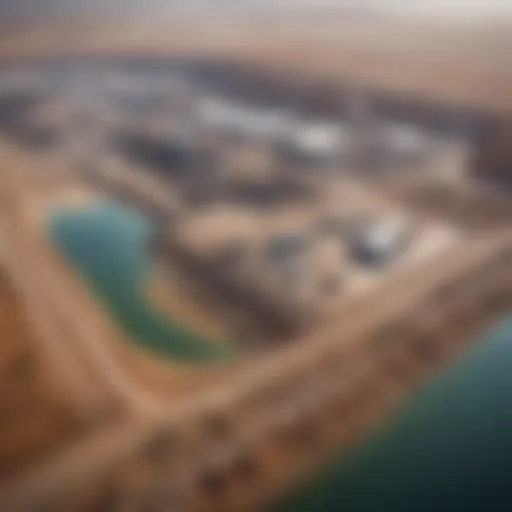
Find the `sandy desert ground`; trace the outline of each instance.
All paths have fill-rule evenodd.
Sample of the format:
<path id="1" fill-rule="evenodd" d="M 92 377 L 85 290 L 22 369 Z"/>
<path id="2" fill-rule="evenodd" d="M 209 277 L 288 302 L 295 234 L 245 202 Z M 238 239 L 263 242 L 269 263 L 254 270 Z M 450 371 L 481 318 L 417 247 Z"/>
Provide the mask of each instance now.
<path id="1" fill-rule="evenodd" d="M 104 54 L 127 53 L 177 54 L 236 60 L 284 73 L 300 73 L 337 80 L 352 80 L 387 89 L 423 95 L 450 102 L 472 103 L 503 112 L 512 112 L 512 67 L 505 51 L 512 44 L 512 30 L 505 26 L 438 26 L 370 20 L 346 20 L 339 16 L 304 19 L 251 18 L 221 19 L 213 14 L 211 19 L 177 18 L 172 21 L 127 20 L 79 21 L 12 28 L 0 34 L 0 57 L 59 54 Z"/>

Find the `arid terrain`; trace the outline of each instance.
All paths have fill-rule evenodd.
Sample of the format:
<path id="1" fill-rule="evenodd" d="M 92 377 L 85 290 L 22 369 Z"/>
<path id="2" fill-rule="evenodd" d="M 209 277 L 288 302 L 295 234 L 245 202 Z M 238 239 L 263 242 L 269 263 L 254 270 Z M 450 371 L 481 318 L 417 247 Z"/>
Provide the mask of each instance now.
<path id="1" fill-rule="evenodd" d="M 338 80 L 354 80 L 367 85 L 450 102 L 480 105 L 500 112 L 512 110 L 512 69 L 506 51 L 512 40 L 511 32 L 507 26 L 438 26 L 374 20 L 345 20 L 340 15 L 332 18 L 321 17 L 310 20 L 259 18 L 209 19 L 179 18 L 175 21 L 155 21 L 146 19 L 124 22 L 110 20 L 99 22 L 85 21 L 65 22 L 8 31 L 0 37 L 0 54 L 4 57 L 79 53 L 94 54 L 130 53 L 194 55 L 206 58 L 247 62 L 278 74 L 294 74 L 312 79 L 316 77 L 330 80 L 334 89 Z"/>
<path id="2" fill-rule="evenodd" d="M 511 209 L 509 196 L 473 176 L 466 160 L 474 151 L 472 130 L 452 128 L 475 110 L 478 128 L 512 114 L 512 73 L 504 50 L 509 36 L 499 31 L 341 20 L 260 19 L 120 23 L 59 23 L 9 30 L 0 36 L 0 53 L 6 65 L 21 57 L 92 56 L 96 59 L 56 60 L 59 70 L 85 79 L 40 88 L 27 80 L 28 104 L 10 112 L 11 89 L 0 81 L 4 103 L 0 141 L 0 327 L 8 339 L 0 351 L 0 412 L 9 418 L 0 431 L 0 509 L 86 512 L 97 510 L 251 511 L 267 506 L 394 411 L 401 398 L 467 348 L 468 341 L 511 308 Z M 162 337 L 171 350 L 198 340 L 168 320 L 228 342 L 208 345 L 237 349 L 224 358 L 200 359 L 196 352 L 160 351 Z M 136 110 L 116 86 L 129 84 L 136 100 L 147 100 L 154 78 L 164 79 L 164 107 Z M 394 116 L 335 107 L 347 87 L 361 90 L 371 108 L 380 100 Z M 186 87 L 174 87 L 170 57 L 183 57 L 192 70 Z M 273 93 L 272 76 L 289 115 L 276 133 L 276 105 L 260 98 Z M 54 135 L 39 145 L 19 135 L 41 127 L 47 119 Z M 295 295 L 294 281 L 311 283 L 312 296 Z M 326 103 L 314 101 L 303 110 L 301 100 L 311 93 Z M 150 219 L 153 230 L 147 235 L 141 219 Z M 241 254 L 235 242 L 241 233 L 245 238 Z M 147 301 L 128 302 L 142 292 Z M 130 323 L 142 311 L 142 323 Z M 158 304 L 161 316 L 147 305 Z M 176 125 L 190 128 L 176 134 Z M 98 279 L 89 269 L 103 271 Z"/>

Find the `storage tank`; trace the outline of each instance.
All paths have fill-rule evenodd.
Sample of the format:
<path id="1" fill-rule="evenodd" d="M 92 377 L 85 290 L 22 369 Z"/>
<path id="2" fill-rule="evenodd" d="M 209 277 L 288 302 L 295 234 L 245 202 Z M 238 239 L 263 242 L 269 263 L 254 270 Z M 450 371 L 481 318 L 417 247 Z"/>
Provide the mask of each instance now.
<path id="1" fill-rule="evenodd" d="M 364 265 L 381 267 L 389 265 L 404 252 L 410 239 L 410 231 L 404 219 L 397 217 L 392 217 L 381 220 L 375 220 L 370 225 L 363 227 L 353 235 L 351 242 L 353 258 L 358 262 Z"/>
<path id="2" fill-rule="evenodd" d="M 346 128 L 338 123 L 312 123 L 304 124 L 295 130 L 278 145 L 278 151 L 280 155 L 284 160 L 292 163 L 305 164 L 312 164 L 333 163 L 345 155 L 352 139 L 350 133 Z"/>

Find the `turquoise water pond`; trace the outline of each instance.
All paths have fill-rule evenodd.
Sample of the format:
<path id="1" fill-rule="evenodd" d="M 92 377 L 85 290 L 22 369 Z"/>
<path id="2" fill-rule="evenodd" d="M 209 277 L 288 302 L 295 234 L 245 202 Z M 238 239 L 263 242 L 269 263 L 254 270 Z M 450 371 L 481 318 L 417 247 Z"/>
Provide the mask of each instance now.
<path id="1" fill-rule="evenodd" d="M 232 355 L 229 346 L 218 341 L 206 339 L 200 335 L 188 331 L 169 319 L 146 299 L 144 294 L 145 286 L 151 271 L 151 262 L 146 248 L 153 231 L 151 223 L 143 217 L 114 202 L 105 200 L 86 209 L 61 209 L 53 213 L 50 220 L 50 233 L 52 241 L 63 255 L 87 278 L 99 298 L 103 301 L 119 324 L 135 343 L 160 355 L 184 362 L 209 362 L 223 360 Z"/>

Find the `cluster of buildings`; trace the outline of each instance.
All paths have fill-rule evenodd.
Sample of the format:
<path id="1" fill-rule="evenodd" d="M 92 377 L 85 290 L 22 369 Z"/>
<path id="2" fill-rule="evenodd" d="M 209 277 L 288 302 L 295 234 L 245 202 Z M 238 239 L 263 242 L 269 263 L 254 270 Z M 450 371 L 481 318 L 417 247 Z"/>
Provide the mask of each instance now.
<path id="1" fill-rule="evenodd" d="M 510 208 L 500 213 L 504 226 L 491 219 L 478 230 L 462 229 L 445 214 L 449 205 L 460 214 L 462 206 L 493 213 L 497 196 L 466 187 L 481 199 L 480 203 L 455 192 L 446 181 L 429 180 L 430 158 L 441 164 L 436 138 L 421 129 L 393 121 L 376 120 L 359 104 L 353 117 L 338 119 L 307 116 L 289 108 L 273 109 L 210 93 L 194 83 L 173 82 L 165 73 L 153 77 L 95 70 L 89 65 L 82 73 L 56 74 L 35 102 L 0 95 L 0 125 L 5 137 L 31 151 L 14 153 L 0 180 L 5 197 L 14 191 L 19 201 L 3 201 L 2 285 L 11 285 L 17 296 L 8 298 L 0 286 L 0 300 L 26 305 L 15 319 L 31 318 L 30 347 L 13 360 L 4 373 L 18 380 L 41 374 L 28 391 L 30 413 L 45 429 L 42 436 L 21 430 L 20 442 L 3 446 L 3 461 L 27 457 L 19 473 L 6 480 L 0 496 L 1 510 L 82 510 L 119 508 L 235 511 L 268 508 L 312 471 L 374 427 L 401 402 L 403 394 L 468 347 L 469 338 L 511 307 Z M 206 366 L 174 359 L 158 360 L 112 323 L 112 312 L 92 299 L 97 296 L 49 246 L 44 217 L 57 203 L 81 209 L 105 193 L 150 216 L 157 226 L 152 246 L 145 249 L 156 257 L 147 274 L 161 285 L 156 290 L 128 280 L 130 290 L 143 291 L 170 319 L 183 320 L 176 307 L 200 281 L 216 301 L 215 315 L 229 302 L 229 324 L 239 322 L 234 306 L 268 312 L 296 322 L 303 330 L 286 337 L 272 337 L 254 320 L 251 329 L 260 357 L 244 357 L 252 351 L 237 350 L 236 358 Z M 44 174 L 43 155 L 55 153 L 65 159 L 70 180 L 42 188 L 40 181 L 19 179 L 25 171 Z M 59 137 L 35 150 L 13 127 L 48 129 Z M 18 434 L 22 408 L 8 409 L 9 429 Z M 440 215 L 417 208 L 430 182 L 431 205 Z M 205 302 L 196 301 L 192 312 L 196 326 Z M 113 273 L 121 265 L 119 256 L 107 258 Z M 178 294 L 156 293 L 171 282 Z M 418 193 L 408 204 L 398 190 Z M 161 273 L 156 263 L 173 266 L 173 272 Z M 39 391 L 52 390 L 48 407 Z M 86 244 L 91 252 L 103 250 L 102 244 Z M 169 346 L 175 339 L 158 337 Z M 250 346 L 237 338 L 237 348 Z"/>
<path id="2" fill-rule="evenodd" d="M 291 105 L 271 106 L 224 94 L 179 73 L 133 73 L 91 68 L 69 73 L 54 85 L 50 78 L 36 88 L 45 98 L 23 114 L 35 127 L 55 135 L 55 147 L 88 174 L 101 175 L 109 184 L 109 193 L 118 191 L 124 201 L 128 189 L 132 204 L 157 218 L 161 237 L 168 239 L 254 298 L 297 319 L 318 315 L 369 286 L 421 245 L 429 225 L 364 183 L 366 179 L 392 171 L 413 175 L 428 168 L 429 158 L 439 144 L 435 135 L 423 128 L 374 116 L 360 94 L 344 115 L 317 116 L 303 112 Z M 116 173 L 101 162 L 116 160 Z"/>

